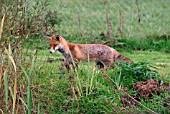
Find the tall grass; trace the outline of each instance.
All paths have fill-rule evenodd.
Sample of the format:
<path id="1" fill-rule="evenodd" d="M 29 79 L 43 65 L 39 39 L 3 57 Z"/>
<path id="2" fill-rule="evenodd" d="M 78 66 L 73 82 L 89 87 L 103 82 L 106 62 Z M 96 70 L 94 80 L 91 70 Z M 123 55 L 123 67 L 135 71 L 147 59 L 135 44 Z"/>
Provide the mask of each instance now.
<path id="1" fill-rule="evenodd" d="M 26 72 L 25 68 L 21 66 L 21 71 L 25 74 L 27 81 L 27 85 L 24 84 L 24 86 L 27 86 L 27 105 L 23 99 L 25 98 L 22 98 L 18 95 L 21 94 L 17 92 L 17 89 L 19 85 L 17 85 L 18 79 L 22 79 L 21 78 L 17 78 L 18 76 L 16 74 L 20 73 L 16 70 L 13 71 L 15 72 L 14 75 L 11 77 L 12 76 L 8 77 L 7 74 L 8 73 L 9 75 L 10 71 L 5 70 L 4 75 L 4 80 L 5 100 L 6 108 L 6 112 L 10 110 L 8 108 L 9 104 L 8 99 L 10 98 L 8 93 L 8 89 L 10 88 L 11 94 L 13 101 L 13 105 L 12 112 L 13 114 L 15 113 L 19 113 L 17 112 L 18 110 L 19 105 L 16 100 L 16 99 L 20 99 L 22 103 L 26 106 L 27 110 L 27 113 L 30 114 L 31 114 L 32 106 L 32 97 L 30 85 L 30 80 L 28 74 Z M 12 61 L 14 67 L 16 67 L 13 69 L 17 69 L 15 64 L 14 61 L 14 60 L 11 55 L 10 56 L 7 50 L 6 50 L 8 54 L 9 60 L 10 61 Z M 11 82 L 7 79 L 9 78 L 14 79 L 13 90 L 11 88 L 13 87 L 9 86 L 9 83 L 11 86 Z M 32 73 L 34 66 L 34 58 L 33 58 L 31 66 L 30 74 Z M 19 64 L 18 67 L 19 69 Z M 9 51 L 11 51 L 10 49 Z"/>
<path id="2" fill-rule="evenodd" d="M 31 55 L 23 48 L 26 42 L 36 37 L 40 38 L 44 32 L 50 29 L 55 25 L 53 24 L 58 24 L 58 17 L 51 16 L 57 11 L 53 12 L 46 8 L 48 5 L 48 1 L 36 1 L 32 2 L 25 0 L 21 0 L 23 1 L 17 0 L 13 1 L 7 0 L 9 1 L 0 1 L 0 9 L 2 12 L 0 15 L 1 19 L 0 34 L 0 64 L 0 91 L 2 91 L 2 95 L 1 98 L 3 102 L 0 102 L 0 109 L 4 110 L 5 108 L 6 113 L 26 113 L 31 114 L 35 106 L 32 105 L 32 94 L 30 76 L 34 75 L 33 72 L 35 72 L 35 58 L 36 52 Z M 38 105 L 38 111 L 40 114 L 40 105 Z M 20 106 L 22 102 L 23 106 Z"/>
<path id="3" fill-rule="evenodd" d="M 4 80 L 4 84 L 5 96 L 5 103 L 6 113 L 8 110 L 8 86 L 9 88 L 8 83 L 6 71 L 4 71 L 4 75 L 3 76 Z"/>
<path id="4" fill-rule="evenodd" d="M 32 104 L 32 96 L 30 86 L 30 80 L 28 74 L 26 72 L 25 68 L 21 67 L 23 72 L 24 72 L 24 73 L 26 77 L 28 82 L 27 89 L 27 114 L 31 114 Z"/>
<path id="5" fill-rule="evenodd" d="M 18 107 L 20 111 L 21 109 L 23 110 L 19 105 L 20 105 L 18 101 L 15 100 L 19 99 L 24 105 L 25 108 L 26 106 L 27 112 L 29 114 L 31 114 L 32 110 L 32 99 L 33 101 L 32 96 L 31 89 L 30 85 L 31 85 L 30 79 L 30 75 L 29 77 L 28 75 L 25 68 L 22 65 L 21 67 L 21 71 L 24 73 L 27 80 L 27 81 L 28 82 L 21 86 L 27 86 L 27 96 L 26 94 L 27 99 L 27 103 L 24 102 L 26 102 L 24 97 L 22 98 L 23 97 L 18 95 L 22 93 L 18 93 L 17 91 L 17 88 L 20 88 L 18 87 L 22 85 L 18 85 L 17 82 L 19 82 L 22 78 L 15 75 L 11 77 L 11 76 L 8 77 L 7 73 L 9 74 L 10 72 L 6 70 L 5 69 L 3 77 L 4 79 L 4 83 L 5 97 L 6 111 L 7 113 L 10 109 L 7 107 L 10 105 L 9 98 L 10 100 L 10 96 L 12 96 L 13 104 L 12 113 L 15 114 L 13 113 L 18 113 L 17 110 L 18 112 Z M 12 83 L 8 80 L 9 78 L 12 79 L 14 79 L 14 84 L 10 84 Z M 33 67 L 29 69 L 34 69 L 33 68 L 34 66 L 34 62 L 33 60 L 31 67 Z M 11 93 L 9 97 L 8 91 L 10 90 L 10 94 Z M 20 73 L 16 71 L 15 74 L 16 74 Z M 31 70 L 30 71 L 30 73 L 32 73 Z M 12 89 L 13 87 L 13 91 Z M 19 69 L 19 66 L 18 67 Z M 39 106 L 38 107 L 39 109 Z"/>
<path id="6" fill-rule="evenodd" d="M 25 70 L 26 69 L 28 70 L 30 67 L 29 74 L 30 75 L 32 75 L 33 69 L 34 71 L 35 53 L 32 60 L 31 58 L 32 63 L 30 64 L 27 63 L 23 65 L 23 60 L 27 60 L 29 59 L 22 55 L 23 52 L 21 50 L 22 46 L 18 41 L 17 39 L 12 39 L 12 40 L 4 37 L 3 34 L 5 32 L 6 26 L 4 26 L 4 30 L 2 25 L 6 25 L 5 18 L 5 13 L 4 15 L 1 23 L 0 30 L 0 36 L 1 46 L 3 46 L 2 50 L 0 51 L 1 53 L 1 62 L 3 62 L 0 67 L 1 68 L 0 77 L 0 82 L 2 94 L 1 99 L 6 103 L 1 102 L 0 104 L 2 109 L 0 110 L 3 110 L 3 104 L 5 104 L 4 110 L 5 108 L 5 113 L 7 113 L 11 112 L 12 114 L 19 113 L 23 113 L 26 107 L 27 111 L 27 113 L 30 114 L 32 113 L 32 97 L 30 83 L 30 79 Z M 27 96 L 26 94 L 27 100 L 27 104 L 25 103 L 24 92 L 24 86 L 27 86 Z M 24 79 L 23 74 L 24 73 L 26 78 L 28 82 L 26 83 L 24 83 Z M 20 102 L 24 104 L 23 108 L 20 104 Z M 9 37 L 11 37 L 10 35 L 8 36 L 8 34 L 4 34 Z M 21 85 L 18 83 L 22 82 Z M 10 90 L 10 94 L 9 92 Z M 4 95 L 3 93 L 4 91 Z"/>

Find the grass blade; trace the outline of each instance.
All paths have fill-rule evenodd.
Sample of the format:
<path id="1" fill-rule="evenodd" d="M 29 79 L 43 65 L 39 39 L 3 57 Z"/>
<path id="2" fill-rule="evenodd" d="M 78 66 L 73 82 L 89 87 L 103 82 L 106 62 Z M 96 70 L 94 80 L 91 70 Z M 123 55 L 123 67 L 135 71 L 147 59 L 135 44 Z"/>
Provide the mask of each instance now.
<path id="1" fill-rule="evenodd" d="M 3 110 L 1 108 L 0 110 L 1 114 L 4 114 Z"/>
<path id="2" fill-rule="evenodd" d="M 92 90 L 93 80 L 95 75 L 95 71 L 96 69 L 95 68 L 97 67 L 93 67 L 93 71 L 90 83 L 90 93 Z"/>
<path id="3" fill-rule="evenodd" d="M 5 50 L 8 56 L 12 63 L 14 67 L 15 73 L 16 71 L 16 65 L 13 58 L 10 53 L 11 50 L 8 51 L 5 47 Z M 10 43 L 9 46 L 10 48 Z"/>
<path id="4" fill-rule="evenodd" d="M 36 114 L 40 114 L 40 105 L 38 101 L 38 113 Z"/>
<path id="5" fill-rule="evenodd" d="M 5 18 L 5 12 L 4 14 L 1 22 L 0 33 L 0 42 L 1 40 L 2 35 L 3 31 L 3 27 Z"/>
<path id="6" fill-rule="evenodd" d="M 3 76 L 4 80 L 5 94 L 5 101 L 6 109 L 6 113 L 8 110 L 8 79 L 6 73 L 6 69 L 4 72 L 4 78 Z"/>
<path id="7" fill-rule="evenodd" d="M 13 101 L 13 107 L 12 114 L 14 114 L 16 101 L 16 93 L 17 81 L 17 77 L 15 75 L 14 88 Z"/>
<path id="8" fill-rule="evenodd" d="M 32 70 L 33 72 L 35 58 L 34 55 L 32 59 L 31 69 L 29 73 L 31 76 Z"/>
<path id="9" fill-rule="evenodd" d="M 3 29 L 4 22 L 5 18 L 5 13 L 4 15 L 1 22 L 0 31 L 0 42 L 1 40 Z M 0 65 L 0 85 L 1 87 L 2 75 L 2 65 Z M 0 54 L 0 63 L 2 59 L 1 55 Z"/>
<path id="10" fill-rule="evenodd" d="M 22 98 L 20 97 L 19 98 L 20 100 L 24 105 L 28 110 L 28 108 L 26 104 Z"/>
<path id="11" fill-rule="evenodd" d="M 89 51 L 86 49 L 88 57 L 88 68 L 89 70 L 90 69 L 89 71 L 88 69 L 88 75 L 87 74 L 88 79 L 86 83 L 86 97 L 88 95 L 89 89 L 89 83 L 91 72 L 90 72 L 91 68 L 90 67 L 89 60 L 90 62 Z"/>
<path id="12" fill-rule="evenodd" d="M 25 67 L 24 69 L 21 65 L 21 68 L 24 73 L 26 77 L 28 82 L 27 91 L 27 108 L 28 106 L 27 110 L 27 114 L 31 114 L 31 113 L 32 99 L 30 85 L 30 80 L 28 75 L 25 69 Z"/>
<path id="13" fill-rule="evenodd" d="M 11 87 L 9 86 L 10 93 L 12 97 L 13 100 L 14 97 L 13 92 Z"/>

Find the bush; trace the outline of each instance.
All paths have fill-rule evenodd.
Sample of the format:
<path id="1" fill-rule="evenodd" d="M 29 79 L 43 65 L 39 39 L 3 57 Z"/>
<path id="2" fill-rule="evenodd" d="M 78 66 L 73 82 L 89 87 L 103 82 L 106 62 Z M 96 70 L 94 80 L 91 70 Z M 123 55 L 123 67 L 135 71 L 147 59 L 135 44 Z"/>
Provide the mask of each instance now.
<path id="1" fill-rule="evenodd" d="M 130 87 L 131 88 L 134 83 L 140 81 L 145 81 L 152 78 L 153 79 L 157 79 L 159 78 L 159 74 L 158 73 L 155 69 L 155 67 L 147 63 L 142 62 L 138 63 L 131 64 L 127 63 L 125 63 L 119 62 L 121 63 L 117 63 L 115 67 L 116 71 L 115 73 L 118 78 L 120 75 L 121 84 L 124 86 Z"/>
<path id="2" fill-rule="evenodd" d="M 121 44 L 124 44 L 122 45 L 121 46 L 121 48 L 123 48 L 127 50 L 131 50 L 129 49 L 136 50 L 151 50 L 160 51 L 169 52 L 170 48 L 170 40 L 168 39 L 157 39 L 155 36 L 153 39 L 149 38 L 145 38 L 139 39 L 135 38 L 129 39 L 123 38 L 125 39 L 120 39 L 117 41 Z M 121 45 L 116 45 L 117 48 L 120 48 L 120 46 Z"/>
<path id="3" fill-rule="evenodd" d="M 8 0 L 8 2 L 6 1 L 1 1 L 0 4 L 2 4 L 2 8 L 1 6 L 0 9 L 2 12 L 0 15 L 1 18 L 4 14 L 6 14 L 5 18 L 4 29 L 4 36 L 3 40 L 9 40 L 4 38 L 10 36 L 13 38 L 22 39 L 26 40 L 27 39 L 43 38 L 44 40 L 44 37 L 37 37 L 38 36 L 38 35 L 42 36 L 43 32 L 50 31 L 55 31 L 54 28 L 54 26 L 59 26 L 61 22 L 61 17 L 57 13 L 57 9 L 49 10 L 48 7 L 49 4 L 48 1 L 41 1 L 37 0 L 33 1 L 12 1 Z M 35 37 L 32 36 L 35 35 L 36 37 Z"/>

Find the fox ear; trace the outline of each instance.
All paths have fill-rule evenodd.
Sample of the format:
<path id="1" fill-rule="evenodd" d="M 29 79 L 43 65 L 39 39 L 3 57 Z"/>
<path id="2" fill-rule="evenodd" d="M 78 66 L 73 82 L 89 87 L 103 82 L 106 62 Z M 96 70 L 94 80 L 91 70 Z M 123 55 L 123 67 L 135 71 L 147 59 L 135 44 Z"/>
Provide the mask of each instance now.
<path id="1" fill-rule="evenodd" d="M 51 38 L 49 33 L 47 32 L 45 32 L 44 35 L 46 39 L 50 40 Z"/>
<path id="2" fill-rule="evenodd" d="M 45 36 L 47 40 L 50 40 L 52 38 L 49 36 Z"/>
<path id="3" fill-rule="evenodd" d="M 60 36 L 58 34 L 56 37 L 57 42 L 58 41 L 60 40 Z"/>

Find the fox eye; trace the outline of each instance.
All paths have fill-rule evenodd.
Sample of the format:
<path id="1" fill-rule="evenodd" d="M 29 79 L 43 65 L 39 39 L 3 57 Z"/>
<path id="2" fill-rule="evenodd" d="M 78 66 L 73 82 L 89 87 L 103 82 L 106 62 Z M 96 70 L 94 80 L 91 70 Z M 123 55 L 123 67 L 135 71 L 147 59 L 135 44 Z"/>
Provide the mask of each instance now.
<path id="1" fill-rule="evenodd" d="M 55 47 L 58 45 L 54 44 Z"/>

